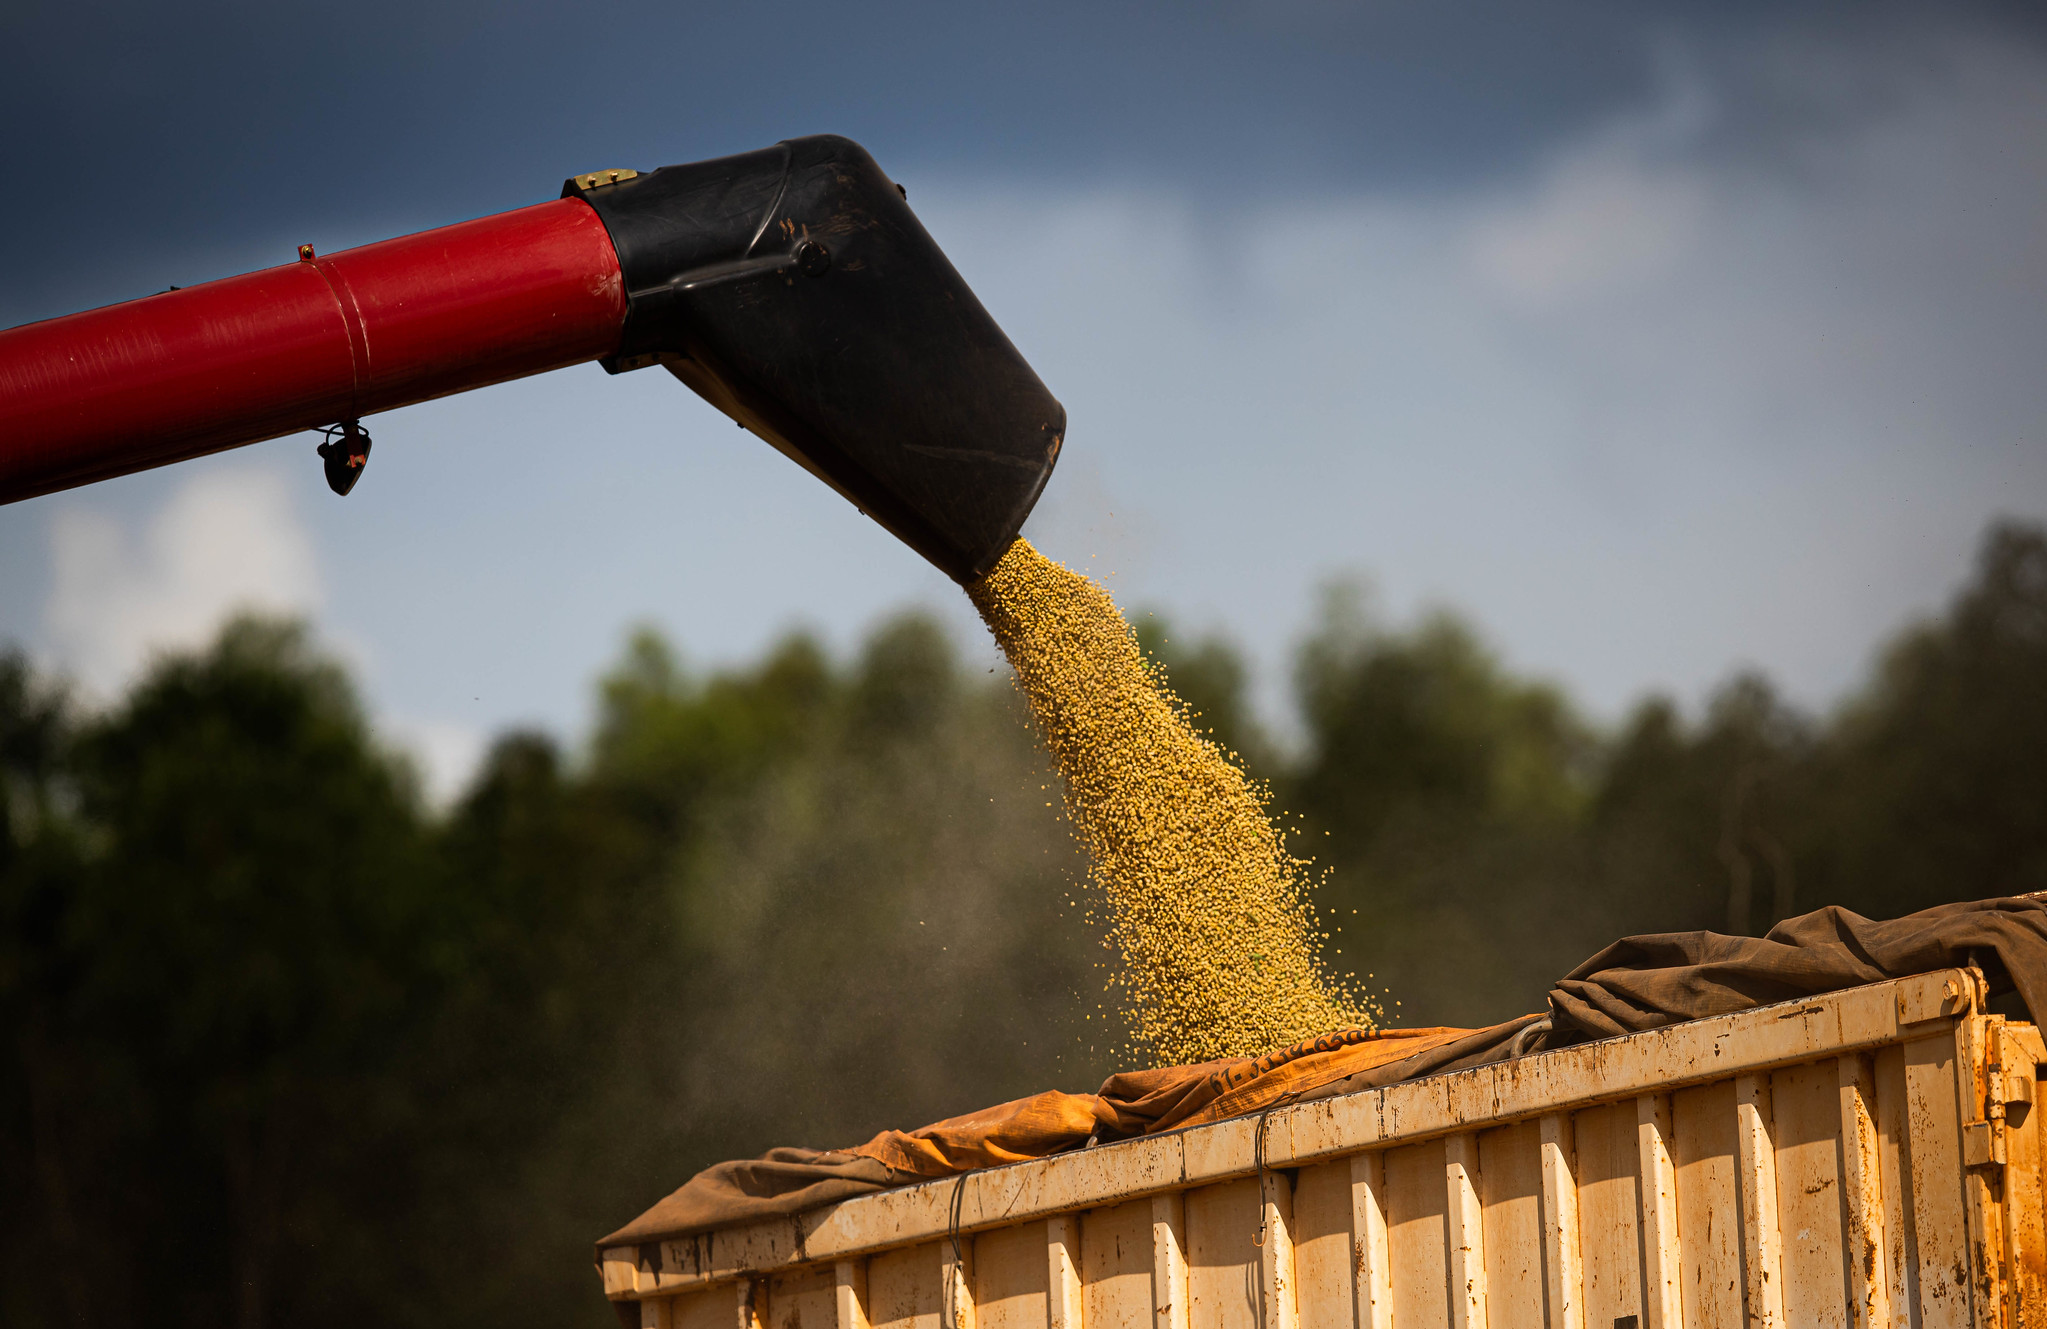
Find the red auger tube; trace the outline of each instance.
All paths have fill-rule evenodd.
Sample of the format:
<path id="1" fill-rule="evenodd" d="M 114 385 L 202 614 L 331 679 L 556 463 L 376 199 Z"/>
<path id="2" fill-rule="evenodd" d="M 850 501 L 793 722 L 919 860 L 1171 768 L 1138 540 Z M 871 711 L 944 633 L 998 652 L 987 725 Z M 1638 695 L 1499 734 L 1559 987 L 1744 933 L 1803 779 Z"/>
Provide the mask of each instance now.
<path id="1" fill-rule="evenodd" d="M 516 210 L 239 276 L 0 331 L 0 502 L 10 502 L 609 355 L 618 349 L 628 305 L 618 259 L 604 224 L 580 197 Z"/>

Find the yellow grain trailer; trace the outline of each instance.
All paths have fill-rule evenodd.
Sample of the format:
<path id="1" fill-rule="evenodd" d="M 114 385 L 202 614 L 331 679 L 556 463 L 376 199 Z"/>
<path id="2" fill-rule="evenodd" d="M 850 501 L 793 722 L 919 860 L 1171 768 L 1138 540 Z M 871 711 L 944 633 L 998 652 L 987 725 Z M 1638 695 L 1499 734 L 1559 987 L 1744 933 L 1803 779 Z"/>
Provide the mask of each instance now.
<path id="1" fill-rule="evenodd" d="M 650 1329 L 1629 1329 L 1936 1329 L 2047 1324 L 2037 1077 L 2047 1052 L 2036 1028 L 1984 1013 L 1985 987 L 1976 970 L 1950 970 L 1834 993 L 852 1199 L 791 1218 L 600 1252 L 604 1290 Z"/>

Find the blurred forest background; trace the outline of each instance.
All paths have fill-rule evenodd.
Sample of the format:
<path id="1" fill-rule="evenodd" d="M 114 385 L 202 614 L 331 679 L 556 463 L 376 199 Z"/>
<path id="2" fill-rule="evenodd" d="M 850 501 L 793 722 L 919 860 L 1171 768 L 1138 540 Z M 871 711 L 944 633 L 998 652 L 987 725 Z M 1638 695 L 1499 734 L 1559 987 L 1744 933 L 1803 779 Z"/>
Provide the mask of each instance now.
<path id="1" fill-rule="evenodd" d="M 639 634 L 604 680 L 596 730 L 571 751 L 546 734 L 506 734 L 454 808 L 430 812 L 407 765 L 374 741 L 347 676 L 294 623 L 241 619 L 200 656 L 164 659 L 114 708 L 89 713 L 15 654 L 0 669 L 0 1320 L 11 1325 L 611 1325 L 589 1263 L 591 1243 L 710 1161 L 788 1143 L 839 1145 L 1046 1087 L 1089 1088 L 1115 1067 L 1122 1034 L 1102 1005 L 1106 955 L 1083 921 L 1082 869 L 1025 712 L 1004 678 L 968 667 L 936 624 L 914 615 L 883 624 L 848 661 L 797 635 L 748 668 L 700 674 L 658 636 Z M 1882 917 L 1953 899 L 2047 889 L 2047 531 L 2011 524 L 1987 532 L 1973 578 L 1937 619 L 1903 629 L 1857 696 L 1824 717 L 1788 708 L 1761 676 L 1734 677 L 1698 717 L 1651 698 L 1612 733 L 1588 723 L 1557 688 L 1513 675 L 1451 614 L 1392 631 L 1336 591 L 1297 660 L 1304 743 L 1283 749 L 1251 721 L 1241 661 L 1225 639 L 1184 642 L 1142 614 L 1144 640 L 1175 686 L 1298 817 L 1299 847 L 1332 871 L 1318 903 L 1342 954 L 1402 1023 L 1487 1023 L 1539 1007 L 1549 982 L 1618 935 L 1699 928 L 1760 933 L 1778 918 L 1833 902 Z"/>

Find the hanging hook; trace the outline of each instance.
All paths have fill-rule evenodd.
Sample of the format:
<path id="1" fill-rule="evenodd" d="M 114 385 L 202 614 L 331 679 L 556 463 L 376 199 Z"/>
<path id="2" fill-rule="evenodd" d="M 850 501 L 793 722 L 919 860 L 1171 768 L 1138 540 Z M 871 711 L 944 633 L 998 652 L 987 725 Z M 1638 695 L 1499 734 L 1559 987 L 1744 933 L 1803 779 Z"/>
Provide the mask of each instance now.
<path id="1" fill-rule="evenodd" d="M 345 496 L 350 493 L 364 470 L 371 447 L 371 439 L 358 420 L 351 419 L 321 431 L 327 438 L 316 450 L 323 462 L 326 480 L 335 494 Z"/>

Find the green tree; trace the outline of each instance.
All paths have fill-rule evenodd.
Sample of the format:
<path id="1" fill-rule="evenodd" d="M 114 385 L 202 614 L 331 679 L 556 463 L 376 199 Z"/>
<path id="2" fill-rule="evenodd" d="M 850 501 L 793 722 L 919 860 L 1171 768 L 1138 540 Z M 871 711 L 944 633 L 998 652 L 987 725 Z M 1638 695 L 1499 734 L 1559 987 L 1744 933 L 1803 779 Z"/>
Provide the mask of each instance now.
<path id="1" fill-rule="evenodd" d="M 801 739 L 758 778 L 706 801 L 694 836 L 679 843 L 666 880 L 694 957 L 688 977 L 670 986 L 689 1006 L 676 1059 L 694 1120 L 719 1124 L 715 1157 L 790 1140 L 849 1144 L 891 1124 L 940 1116 L 1054 1083 L 1086 1083 L 1101 1067 L 1074 1048 L 1080 1004 L 1094 1005 L 1096 948 L 1069 901 L 1080 868 L 1048 766 L 1005 680 L 969 685 L 951 641 L 930 618 L 912 613 L 880 624 L 852 663 L 812 697 Z"/>
<path id="2" fill-rule="evenodd" d="M 1556 687 L 1509 677 L 1468 627 L 1449 613 L 1432 613 L 1407 635 L 1357 629 L 1351 616 L 1333 605 L 1302 651 L 1296 683 L 1310 738 L 1306 760 L 1293 785 L 1300 809 L 1327 828 L 1339 854 L 1354 856 L 1402 825 L 1471 819 L 1536 824 L 1568 820 L 1582 804 L 1594 740 Z"/>
<path id="3" fill-rule="evenodd" d="M 1296 682 L 1309 740 L 1302 764 L 1282 788 L 1286 804 L 1304 815 L 1301 848 L 1329 872 L 1321 897 L 1324 917 L 1343 931 L 1335 944 L 1367 988 L 1390 988 L 1389 1017 L 1404 1023 L 1485 1023 L 1524 1008 L 1599 933 L 1598 911 L 1573 894 L 1586 878 L 1586 852 L 1578 833 L 1596 751 L 1594 737 L 1556 688 L 1511 677 L 1466 625 L 1447 613 L 1432 614 L 1404 634 L 1371 625 L 1354 593 L 1337 587 L 1325 598 L 1322 624 L 1301 650 Z"/>
<path id="4" fill-rule="evenodd" d="M 1886 652 L 1872 683 L 1832 725 L 1818 782 L 1820 843 L 1812 855 L 1813 901 L 1850 901 L 1880 915 L 1899 914 L 1949 900 L 2047 890 L 2047 529 L 2008 521 L 1991 528 L 1981 544 L 1974 576 L 1939 619 L 1907 630 Z"/>
<path id="5" fill-rule="evenodd" d="M 1812 832 L 1811 783 L 1816 737 L 1811 723 L 1783 703 L 1762 676 L 1746 672 L 1719 689 L 1696 731 L 1684 725 L 1671 702 L 1659 698 L 1643 702 L 1612 746 L 1597 790 L 1589 832 L 1598 853 L 1600 880 L 1616 932 L 1708 929 L 1737 934 L 1760 933 L 1777 920 L 1814 906 L 1809 889 L 1801 903 L 1799 851 Z"/>
<path id="6" fill-rule="evenodd" d="M 90 1179 L 79 1175 L 76 1160 L 104 1145 L 102 1124 L 69 1111 L 92 1071 L 71 1049 L 67 1002 L 80 964 L 66 914 L 81 872 L 83 847 L 68 763 L 74 719 L 63 692 L 37 676 L 22 654 L 12 652 L 0 657 L 0 1026 L 9 1032 L 0 1049 L 0 1320 L 11 1324 L 90 1323 L 103 1298 L 90 1271 L 101 1253 L 90 1230 Z"/>
<path id="7" fill-rule="evenodd" d="M 423 840 L 409 771 L 374 747 L 341 670 L 317 658 L 296 626 L 244 618 L 229 625 L 206 655 L 163 661 L 117 711 L 87 726 L 76 744 L 75 775 L 91 856 L 46 898 L 46 954 L 61 960 L 35 993 L 50 1056 L 26 1055 L 18 1065 L 30 1095 L 77 1128 L 43 1148 L 43 1206 L 55 1233 L 73 1224 L 96 1246 L 92 1285 L 66 1309 L 71 1320 L 114 1321 L 142 1311 L 171 1323 L 263 1325 L 286 1313 L 304 1282 L 280 1278 L 296 1233 L 332 1234 L 335 1208 L 391 1213 L 402 1176 L 385 1171 L 371 1188 L 363 1164 L 396 1153 L 408 1109 L 386 1076 L 434 986 L 438 929 L 424 882 Z"/>
<path id="8" fill-rule="evenodd" d="M 829 665 L 817 641 L 801 632 L 784 638 L 757 669 L 724 671 L 699 681 L 656 631 L 641 627 L 630 636 L 624 657 L 600 682 L 600 715 L 591 743 L 593 778 L 662 835 L 680 835 L 689 810 L 704 796 L 745 784 L 802 742 L 830 688 Z"/>
<path id="9" fill-rule="evenodd" d="M 656 1176 L 673 1183 L 662 1160 L 688 1152 L 662 1106 L 661 1067 L 652 1065 L 643 1032 L 673 1017 L 669 997 L 685 954 L 658 877 L 673 842 L 662 828 L 678 814 L 643 785 L 599 785 L 567 761 L 552 738 L 515 732 L 498 739 L 435 838 L 447 909 L 458 921 L 446 987 L 420 1053 L 397 1071 L 431 1109 L 415 1126 L 423 1175 L 405 1230 L 418 1259 L 384 1260 L 380 1275 L 405 1282 L 382 1293 L 381 1319 L 402 1304 L 416 1324 L 608 1324 L 588 1285 L 588 1246 Z M 654 980 L 666 972 L 669 993 Z"/>

